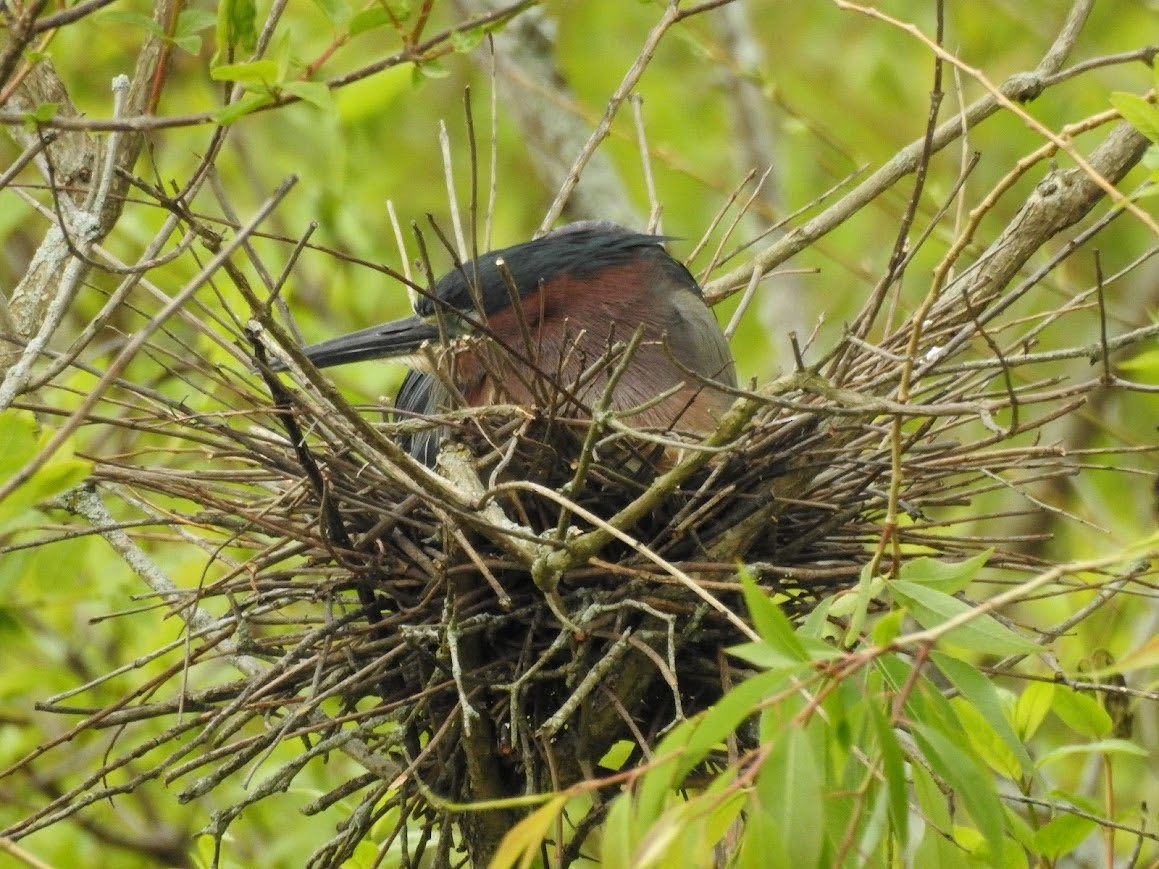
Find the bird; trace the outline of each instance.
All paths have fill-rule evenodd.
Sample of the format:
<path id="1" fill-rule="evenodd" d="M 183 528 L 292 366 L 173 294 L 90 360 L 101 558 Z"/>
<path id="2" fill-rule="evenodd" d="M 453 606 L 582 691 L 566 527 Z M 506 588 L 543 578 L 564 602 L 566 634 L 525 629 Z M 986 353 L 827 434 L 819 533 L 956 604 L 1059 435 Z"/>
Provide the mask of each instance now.
<path id="1" fill-rule="evenodd" d="M 562 226 L 534 240 L 490 252 L 457 266 L 434 283 L 433 290 L 416 298 L 413 315 L 305 346 L 301 351 L 318 369 L 379 358 L 404 361 L 410 365 L 394 403 L 396 418 L 431 417 L 455 408 L 457 399 L 473 407 L 503 402 L 533 408 L 545 401 L 544 381 L 552 382 L 564 406 L 586 416 L 607 391 L 608 378 L 616 368 L 613 347 L 626 345 L 641 330 L 640 341 L 611 390 L 609 408 L 634 427 L 706 434 L 715 429 L 737 384 L 734 360 L 726 338 L 693 275 L 662 246 L 669 237 L 635 231 L 609 221 L 582 221 Z M 433 467 L 444 432 L 435 427 L 402 438 L 404 448 L 425 465 Z M 449 350 L 454 358 L 448 379 L 431 371 L 432 353 L 422 354 L 423 345 Z M 485 338 L 506 348 L 501 355 L 486 350 Z"/>

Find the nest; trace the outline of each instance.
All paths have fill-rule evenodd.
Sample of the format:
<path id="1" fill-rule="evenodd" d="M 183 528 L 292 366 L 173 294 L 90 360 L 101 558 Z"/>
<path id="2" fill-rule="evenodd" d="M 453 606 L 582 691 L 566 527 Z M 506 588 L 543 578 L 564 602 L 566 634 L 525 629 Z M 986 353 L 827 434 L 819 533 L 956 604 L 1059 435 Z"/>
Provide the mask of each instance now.
<path id="1" fill-rule="evenodd" d="M 726 650 L 750 637 L 741 592 L 742 569 L 796 616 L 853 582 L 881 545 L 895 448 L 889 399 L 901 374 L 892 359 L 910 333 L 903 327 L 880 346 L 848 339 L 826 360 L 738 396 L 717 432 L 704 439 L 634 432 L 615 420 L 499 406 L 460 411 L 432 421 L 381 421 L 388 408 L 351 408 L 314 373 L 317 387 L 290 391 L 270 376 L 267 381 L 226 375 L 215 387 L 243 394 L 252 409 L 227 419 L 203 415 L 153 422 L 208 453 L 208 465 L 186 473 L 140 461 L 103 463 L 99 476 L 107 483 L 196 506 L 182 521 L 219 530 L 225 575 L 195 591 L 168 590 L 164 603 L 189 617 L 194 634 L 185 667 L 197 669 L 225 653 L 249 678 L 187 692 L 181 700 L 140 701 L 101 718 L 101 727 L 183 711 L 197 715 L 180 727 L 199 732 L 156 768 L 170 782 L 201 771 L 184 798 L 206 792 L 290 738 L 305 737 L 308 746 L 289 768 L 353 745 L 368 772 L 352 775 L 310 808 L 318 810 L 358 793 L 361 808 L 312 862 L 328 866 L 348 857 L 376 822 L 393 812 L 396 836 L 412 824 L 439 849 L 451 849 L 450 825 L 459 821 L 469 842 L 506 831 L 517 817 L 512 810 L 456 815 L 450 804 L 557 790 L 591 776 L 614 745 L 628 746 L 628 762 L 641 760 L 671 725 L 704 709 L 749 671 Z M 968 502 L 1002 472 L 1041 465 L 1045 476 L 1069 473 L 1054 447 L 1009 447 L 1010 436 L 1039 428 L 1052 414 L 1001 427 L 993 420 L 1002 413 L 1016 417 L 1021 396 L 990 387 L 1002 367 L 994 363 L 964 377 L 960 366 L 925 380 L 905 416 L 903 486 L 893 495 L 907 515 L 890 540 L 894 551 L 969 556 L 994 540 L 935 536 L 940 508 Z M 424 469 L 398 447 L 400 437 L 434 425 L 447 438 L 436 470 Z M 948 308 L 921 346 L 942 346 L 971 322 L 961 309 Z M 214 820 L 218 833 L 250 803 L 285 785 L 288 768 Z M 274 715 L 277 723 L 255 732 L 244 725 Z M 608 366 L 627 362 L 620 347 L 609 349 Z M 599 821 L 601 808 L 593 805 L 580 830 Z M 1055 397 L 1053 412 L 1073 404 Z"/>

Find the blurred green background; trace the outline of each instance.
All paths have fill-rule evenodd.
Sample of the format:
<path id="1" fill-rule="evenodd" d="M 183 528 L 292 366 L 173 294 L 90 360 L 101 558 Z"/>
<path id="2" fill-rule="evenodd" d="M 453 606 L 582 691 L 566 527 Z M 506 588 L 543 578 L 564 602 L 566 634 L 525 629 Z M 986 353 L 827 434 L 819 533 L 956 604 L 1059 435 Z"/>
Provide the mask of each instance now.
<path id="1" fill-rule="evenodd" d="M 809 205 L 853 172 L 877 167 L 925 130 L 932 76 L 930 52 L 910 35 L 825 1 L 751 0 L 732 9 L 695 16 L 667 33 L 638 88 L 663 225 L 677 257 L 687 256 L 748 171 L 772 169 L 765 188 L 726 250 Z M 329 108 L 302 103 L 240 119 L 215 166 L 242 221 L 288 175 L 300 181 L 264 229 L 282 236 L 256 242 L 259 253 L 278 268 L 311 222 L 318 228 L 282 292 L 305 339 L 316 340 L 401 315 L 409 308 L 405 288 L 373 269 L 334 256 L 403 268 L 385 205 L 391 200 L 403 224 L 410 259 L 417 255 L 408 224 L 450 223 L 439 139 L 440 122 L 449 130 L 459 204 L 467 204 L 471 167 L 462 100 L 471 87 L 484 203 L 488 180 L 491 85 L 486 42 L 421 67 L 403 64 L 336 91 Z M 19 544 L 66 531 L 63 514 L 47 513 L 6 525 L 0 574 L 0 767 L 70 727 L 69 721 L 35 712 L 31 703 L 119 666 L 182 631 L 174 619 L 127 617 L 89 621 L 134 608 L 141 586 L 99 538 L 80 537 L 33 549 Z M 913 181 L 908 178 L 786 265 L 796 273 L 767 281 L 733 341 L 742 378 L 768 379 L 785 364 L 789 328 L 805 336 L 820 323 L 814 347 L 820 353 L 858 310 L 886 266 Z M 567 82 L 529 81 L 563 115 L 592 128 L 662 12 L 661 4 L 623 0 L 543 3 L 554 44 L 550 57 Z M 156 784 L 22 842 L 46 861 L 63 866 L 160 866 L 139 847 L 197 829 L 231 797 L 228 787 L 184 807 Z M 1123 545 L 1153 527 L 1152 454 L 1088 462 L 1126 467 L 1130 473 L 1086 471 L 1045 498 L 1092 524 L 1057 521 L 1042 555 L 1077 559 Z M 1066 2 L 948 1 L 945 45 L 995 84 L 1036 65 L 1066 15 Z M 307 819 L 294 810 L 335 781 L 344 761 L 335 757 L 328 768 L 310 769 L 296 792 L 267 800 L 232 828 L 226 866 L 294 866 L 342 818 L 341 808 Z M 59 32 L 46 48 L 78 106 L 95 119 L 111 115 L 110 79 L 131 69 L 145 30 L 103 11 Z M 322 61 L 316 79 L 337 76 L 397 51 L 398 37 L 387 27 L 340 42 L 343 3 L 289 3 L 270 52 L 295 69 Z M 934 158 L 916 225 L 923 229 L 951 190 L 965 156 L 977 150 L 980 162 L 964 187 L 969 208 L 1042 139 L 1017 118 L 1000 113 Z M 537 175 L 508 96 L 499 97 L 495 248 L 532 237 L 556 191 Z M 1146 92 L 1152 72 L 1139 63 L 1095 69 L 1047 91 L 1027 109 L 1052 130 L 1107 109 L 1112 91 Z M 35 773 L 0 780 L 0 825 L 6 825 L 100 759 L 106 737 L 87 735 L 34 765 Z M 1155 2 L 1097 2 L 1070 62 L 1135 49 L 1159 32 Z M 1143 598 L 1105 610 L 1058 643 L 1069 666 L 1100 645 L 1121 656 L 1156 627 L 1155 603 Z M 1157 416 L 1153 396 L 1111 396 L 1078 418 L 1082 445 L 1153 446 Z M 157 111 L 163 116 L 218 110 L 224 86 L 209 75 L 214 39 L 211 26 L 198 53 L 176 52 Z M 12 288 L 22 275 L 48 224 L 9 190 L 0 192 L 0 283 Z M 642 227 L 649 205 L 632 109 L 625 105 L 604 148 L 623 187 L 607 213 L 635 212 Z M 212 128 L 203 125 L 157 132 L 136 170 L 142 177 L 180 186 L 208 145 Z M 1118 332 L 1153 319 L 1159 300 L 1155 267 L 1146 263 L 1107 287 L 1109 326 Z M 177 583 L 191 587 L 204 580 L 212 556 L 173 543 L 173 533 L 158 525 L 153 556 Z M 137 256 L 165 217 L 159 208 L 131 203 L 105 246 L 127 260 Z M 1103 271 L 1112 275 L 1155 244 L 1144 229 L 1128 218 L 1099 238 Z M 1047 311 L 1095 281 L 1091 256 L 1076 256 L 1056 270 L 1032 296 Z M 403 370 L 376 364 L 336 369 L 332 378 L 358 400 L 393 394 Z M 771 165 L 746 163 L 734 120 L 741 80 L 758 96 L 761 146 Z M 916 305 L 952 231 L 947 219 L 910 267 L 902 297 Z M 977 239 L 991 242 L 1047 169 L 1032 169 L 985 219 Z M 1088 311 L 1041 335 L 1041 350 L 1096 338 L 1098 312 Z M 76 332 L 96 313 L 115 279 L 95 273 L 75 304 L 67 331 Z M 1154 762 L 1124 773 L 1124 800 L 1159 802 Z M 984 92 L 976 80 L 946 72 L 943 119 Z M 891 0 L 881 8 L 931 32 L 931 3 Z M 150 666 L 106 681 L 79 705 L 97 705 L 150 674 Z M 78 452 L 104 455 L 121 447 L 107 429 L 92 427 L 78 433 Z M 171 292 L 195 273 L 192 258 L 182 257 L 149 277 Z M 94 380 L 79 372 L 43 399 L 66 409 Z M 127 377 L 179 391 L 150 358 L 132 365 Z M 428 34 L 462 19 L 454 3 L 437 0 Z M 228 356 L 176 322 L 174 334 L 230 365 Z M 1039 619 L 1060 621 L 1077 597 L 1045 601 Z M 233 289 L 201 300 L 249 316 Z M 127 307 L 113 325 L 124 334 L 141 327 L 141 316 Z M 221 211 L 206 187 L 192 207 L 214 216 Z M 1154 709 L 1139 719 L 1143 739 L 1156 744 Z M 118 1 L 110 11 L 149 13 L 146 3 Z M 720 228 L 691 269 L 703 269 L 722 234 Z M 1063 777 L 1073 781 L 1092 773 L 1078 760 Z M 1106 132 L 1104 128 L 1077 138 L 1088 151 Z M 119 339 L 85 357 L 97 366 Z M 4 140 L 0 159 L 6 166 L 19 151 Z M 1085 359 L 1070 365 L 1077 376 L 1091 376 Z M 739 48 L 728 34 L 737 26 L 744 37 Z M 736 299 L 719 307 L 724 322 Z"/>

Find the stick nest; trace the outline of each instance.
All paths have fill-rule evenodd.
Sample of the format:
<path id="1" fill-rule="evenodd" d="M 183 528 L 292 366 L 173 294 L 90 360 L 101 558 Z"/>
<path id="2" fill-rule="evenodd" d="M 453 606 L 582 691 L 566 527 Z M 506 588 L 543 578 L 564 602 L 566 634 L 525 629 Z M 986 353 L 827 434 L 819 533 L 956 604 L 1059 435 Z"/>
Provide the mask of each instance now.
<path id="1" fill-rule="evenodd" d="M 1077 402 L 1069 391 L 1044 389 L 1042 381 L 1002 389 L 1002 358 L 974 353 L 975 307 L 944 305 L 921 337 L 912 372 L 929 368 L 905 409 L 891 403 L 903 368 L 896 362 L 912 335 L 908 324 L 876 345 L 849 335 L 824 361 L 739 396 L 717 432 L 705 440 L 634 433 L 607 416 L 594 425 L 560 405 L 550 412 L 498 406 L 422 421 L 387 421 L 382 409 L 352 408 L 329 389 L 286 390 L 277 380 L 199 366 L 204 395 L 227 393 L 233 413 L 154 417 L 148 423 L 200 452 L 188 473 L 144 455 L 100 465 L 101 479 L 167 504 L 185 523 L 221 536 L 212 557 L 227 569 L 195 591 L 173 591 L 164 602 L 181 612 L 199 608 L 219 615 L 194 632 L 185 665 L 194 672 L 226 651 L 232 660 L 257 662 L 248 678 L 188 691 L 180 706 L 195 717 L 200 734 L 157 767 L 170 781 L 205 767 L 186 797 L 206 791 L 287 739 L 305 736 L 308 745 L 292 768 L 352 741 L 382 767 L 350 776 L 312 808 L 361 792 L 361 809 L 315 859 L 321 865 L 348 856 L 374 823 L 390 811 L 430 836 L 452 815 L 450 803 L 559 789 L 592 774 L 617 742 L 639 761 L 673 723 L 705 708 L 748 671 L 727 649 L 746 640 L 740 575 L 747 572 L 793 615 L 808 613 L 823 597 L 851 586 L 880 545 L 891 499 L 901 512 L 886 557 L 912 551 L 960 558 L 996 543 L 990 538 L 947 536 L 937 519 L 944 507 L 968 503 L 1012 468 L 1041 479 L 1071 472 L 1059 449 L 1023 438 Z M 399 436 L 439 425 L 448 442 L 434 471 L 417 464 L 398 447 Z M 175 703 L 142 701 L 106 718 L 104 724 L 173 714 Z M 282 780 L 278 775 L 214 821 L 220 828 Z M 991 563 L 1032 567 L 1011 549 Z M 1019 407 L 1033 402 L 1048 406 L 1031 420 Z M 277 726 L 244 727 L 273 713 Z M 616 346 L 604 364 L 628 364 Z"/>

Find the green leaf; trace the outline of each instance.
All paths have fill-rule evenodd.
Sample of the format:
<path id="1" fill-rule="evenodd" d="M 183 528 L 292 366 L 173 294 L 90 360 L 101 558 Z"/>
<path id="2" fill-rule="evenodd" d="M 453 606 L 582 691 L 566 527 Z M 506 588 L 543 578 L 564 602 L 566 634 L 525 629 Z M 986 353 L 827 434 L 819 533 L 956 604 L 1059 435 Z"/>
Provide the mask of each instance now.
<path id="1" fill-rule="evenodd" d="M 991 854 L 1001 854 L 1005 827 L 1003 809 L 990 778 L 970 753 L 960 747 L 960 738 L 951 738 L 937 729 L 923 724 L 914 724 L 914 736 L 931 766 L 953 788 L 955 795 L 962 800 L 986 842 Z"/>
<path id="2" fill-rule="evenodd" d="M 1084 744 L 1062 746 L 1050 751 L 1038 759 L 1038 766 L 1042 767 L 1050 763 L 1075 755 L 1101 754 L 1106 755 L 1120 754 L 1144 758 L 1148 758 L 1150 754 L 1147 750 L 1132 742 L 1121 739 L 1113 738 Z"/>
<path id="3" fill-rule="evenodd" d="M 886 716 L 872 701 L 866 703 L 881 752 L 882 769 L 889 805 L 889 811 L 900 849 L 904 851 L 908 840 L 908 824 L 909 812 L 907 800 L 907 783 L 903 756 L 895 733 Z"/>
<path id="4" fill-rule="evenodd" d="M 708 801 L 715 806 L 707 815 L 704 834 L 710 844 L 714 844 L 722 840 L 749 801 L 743 789 L 735 789 L 728 795 L 723 794 L 725 788 L 734 786 L 737 769 L 726 769 L 714 779 L 708 791 L 702 799 Z M 704 861 L 705 866 L 710 861 Z"/>
<path id="5" fill-rule="evenodd" d="M 173 37 L 171 41 L 178 47 L 189 54 L 196 55 L 200 53 L 202 46 L 201 32 L 214 25 L 216 18 L 215 14 L 203 9 L 186 9 L 179 14 Z"/>
<path id="6" fill-rule="evenodd" d="M 848 649 L 858 641 L 867 616 L 869 604 L 884 586 L 884 581 L 870 572 L 873 564 L 867 563 L 861 570 L 857 587 L 855 593 L 842 595 L 834 602 L 833 614 L 837 617 L 849 616 L 849 624 L 842 645 Z"/>
<path id="7" fill-rule="evenodd" d="M 375 5 L 354 15 L 349 24 L 348 33 L 352 37 L 393 23 L 386 9 L 380 6 Z"/>
<path id="8" fill-rule="evenodd" d="M 909 865 L 920 867 L 936 867 L 940 869 L 964 869 L 967 865 L 963 851 L 949 838 L 954 833 L 947 799 L 930 774 L 923 765 L 916 763 L 911 765 L 915 797 L 925 819 L 924 830 L 913 860 Z"/>
<path id="9" fill-rule="evenodd" d="M 1026 686 L 1015 705 L 1014 716 L 1014 727 L 1023 740 L 1029 740 L 1035 733 L 1050 710 L 1053 699 L 1055 687 L 1055 683 L 1035 681 Z"/>
<path id="10" fill-rule="evenodd" d="M 964 590 L 977 576 L 992 554 L 993 550 L 986 550 L 971 558 L 960 562 L 945 562 L 926 557 L 920 557 L 904 563 L 900 569 L 898 578 L 904 581 L 918 583 L 927 587 L 952 595 Z"/>
<path id="11" fill-rule="evenodd" d="M 945 593 L 917 583 L 896 580 L 888 583 L 891 593 L 908 609 L 919 624 L 928 629 L 935 629 L 949 621 L 975 612 L 969 620 L 948 631 L 943 638 L 975 651 L 996 655 L 1040 652 L 1041 647 L 1002 625 L 992 617 Z"/>
<path id="12" fill-rule="evenodd" d="M 485 27 L 477 26 L 469 29 L 453 31 L 450 36 L 450 42 L 455 52 L 466 54 L 474 50 L 482 41 L 486 33 Z"/>
<path id="13" fill-rule="evenodd" d="M 802 662 L 765 642 L 749 642 L 730 647 L 726 651 L 730 654 L 763 669 L 771 669 L 800 666 Z"/>
<path id="14" fill-rule="evenodd" d="M 787 867 L 792 865 L 786 843 L 795 833 L 778 826 L 777 821 L 771 816 L 758 810 L 750 810 L 743 830 L 738 859 L 734 865 L 739 869 L 768 869 L 768 867 Z"/>
<path id="15" fill-rule="evenodd" d="M 599 761 L 599 765 L 610 770 L 620 770 L 630 757 L 635 747 L 634 743 L 628 740 L 619 740 L 612 744 Z"/>
<path id="16" fill-rule="evenodd" d="M 695 767 L 748 717 L 757 713 L 760 701 L 785 685 L 785 674 L 779 671 L 765 671 L 745 680 L 725 694 L 719 701 L 699 716 L 683 721 L 670 731 L 653 751 L 654 758 L 660 759 L 659 763 L 644 774 L 636 789 L 633 824 L 635 829 L 646 829 L 660 817 L 668 800 L 687 774 Z"/>
<path id="17" fill-rule="evenodd" d="M 831 635 L 831 626 L 829 622 L 832 607 L 837 598 L 831 595 L 823 599 L 813 606 L 797 631 L 798 635 L 818 639 Z"/>
<path id="18" fill-rule="evenodd" d="M 680 782 L 693 768 L 702 762 L 709 752 L 722 743 L 747 718 L 756 713 L 762 700 L 785 682 L 784 672 L 768 671 L 751 677 L 735 686 L 705 712 L 692 720 L 693 727 L 686 744 L 686 750 L 676 764 L 676 783 Z"/>
<path id="19" fill-rule="evenodd" d="M 288 81 L 279 86 L 281 90 L 325 111 L 330 111 L 334 109 L 334 102 L 330 89 L 325 83 L 319 82 L 297 81 Z"/>
<path id="20" fill-rule="evenodd" d="M 634 834 L 639 828 L 633 817 L 633 803 L 630 793 L 625 791 L 618 795 L 612 802 L 602 829 L 600 840 L 600 849 L 601 865 L 608 867 L 630 867 L 635 838 Z"/>
<path id="21" fill-rule="evenodd" d="M 907 613 L 902 609 L 894 609 L 884 615 L 876 621 L 872 628 L 871 635 L 874 644 L 880 648 L 887 646 L 900 635 L 902 626 Z"/>
<path id="22" fill-rule="evenodd" d="M 271 104 L 275 100 L 271 94 L 249 94 L 232 103 L 214 114 L 213 118 L 215 122 L 223 126 L 232 123 L 264 106 Z"/>
<path id="23" fill-rule="evenodd" d="M 259 85 L 268 86 L 278 81 L 278 65 L 274 60 L 265 59 L 242 63 L 224 64 L 211 68 L 210 74 L 213 79 L 218 80 L 237 82 L 248 85 Z"/>
<path id="24" fill-rule="evenodd" d="M 961 723 L 950 704 L 938 689 L 921 673 L 913 680 L 912 663 L 895 654 L 879 656 L 875 666 L 884 676 L 893 694 L 900 692 L 909 684 L 910 688 L 903 707 L 904 714 L 910 719 L 932 725 L 936 725 L 949 732 L 959 730 Z"/>
<path id="25" fill-rule="evenodd" d="M 1003 805 L 1008 833 L 1015 842 L 1023 848 L 1035 853 L 1035 837 L 1036 831 L 1032 829 L 1025 819 L 1007 805 Z"/>
<path id="26" fill-rule="evenodd" d="M 808 656 L 800 639 L 788 619 L 759 586 L 747 571 L 742 570 L 740 575 L 744 599 L 754 628 L 764 641 L 777 651 L 789 658 L 798 661 L 808 661 Z"/>
<path id="27" fill-rule="evenodd" d="M 350 3 L 345 0 L 313 0 L 335 30 L 342 30 L 351 19 L 352 11 Z"/>
<path id="28" fill-rule="evenodd" d="M 989 678 L 967 663 L 937 650 L 931 652 L 931 658 L 939 669 L 961 694 L 980 714 L 1013 754 L 1022 770 L 1033 768 L 1033 763 L 1023 743 L 1018 737 L 1007 716 L 997 690 Z M 1018 772 L 1013 777 L 1017 778 Z"/>
<path id="29" fill-rule="evenodd" d="M 34 509 L 38 504 L 74 487 L 91 475 L 92 463 L 73 457 L 73 443 L 70 439 L 26 481 L 0 502 L 0 533 L 9 532 L 38 520 Z M 21 471 L 53 435 L 53 430 L 41 428 L 32 413 L 27 411 L 9 410 L 0 415 L 0 479 L 7 479 Z"/>
<path id="30" fill-rule="evenodd" d="M 524 818 L 507 832 L 492 858 L 491 869 L 509 869 L 518 865 L 522 869 L 532 866 L 538 857 L 542 844 L 554 825 L 556 819 L 570 798 L 565 794 L 557 794 L 546 803 Z"/>
<path id="31" fill-rule="evenodd" d="M 860 834 L 857 844 L 857 849 L 860 854 L 879 854 L 882 847 L 882 841 L 889 829 L 889 820 L 891 815 L 890 796 L 886 788 L 871 788 L 868 795 L 869 809 L 863 816 L 865 820 L 860 824 Z M 827 813 L 829 817 L 831 831 L 835 822 L 840 824 L 843 830 L 848 830 L 855 819 L 847 815 L 843 817 L 833 817 L 836 813 L 832 810 Z M 831 805 L 844 806 L 850 802 L 845 799 L 830 799 Z M 844 832 L 840 832 L 836 838 L 831 832 L 830 839 L 844 840 Z M 890 848 L 897 844 L 891 840 Z M 873 865 L 867 862 L 861 865 Z"/>
<path id="32" fill-rule="evenodd" d="M 198 33 L 213 26 L 216 21 L 216 15 L 208 10 L 196 8 L 183 10 L 179 15 L 174 34 L 180 36 L 185 36 Z"/>
<path id="33" fill-rule="evenodd" d="M 1098 825 L 1094 820 L 1063 812 L 1034 832 L 1034 852 L 1050 860 L 1055 860 L 1073 853 Z"/>
<path id="34" fill-rule="evenodd" d="M 200 53 L 202 45 L 202 39 L 199 35 L 194 34 L 183 36 L 176 36 L 170 41 L 187 54 L 196 55 Z"/>
<path id="35" fill-rule="evenodd" d="M 1076 691 L 1064 685 L 1058 685 L 1052 705 L 1053 712 L 1074 731 L 1084 736 L 1096 738 L 1104 737 L 1110 734 L 1113 724 L 1110 715 L 1094 696 Z"/>
<path id="36" fill-rule="evenodd" d="M 26 124 L 32 126 L 50 121 L 55 117 L 59 109 L 59 103 L 55 102 L 45 102 L 39 104 L 32 110 L 25 113 L 23 117 Z"/>
<path id="37" fill-rule="evenodd" d="M 631 866 L 641 869 L 658 869 L 671 864 L 674 857 L 681 855 L 689 859 L 694 859 L 683 837 L 691 831 L 699 840 L 702 836 L 703 824 L 694 819 L 689 819 L 683 810 L 687 803 L 668 811 L 646 830 L 639 847 L 632 856 Z"/>
<path id="38" fill-rule="evenodd" d="M 244 53 L 249 53 L 255 48 L 257 36 L 257 21 L 256 0 L 219 0 L 217 16 L 217 57 L 229 57 L 229 50 L 236 47 Z"/>
<path id="39" fill-rule="evenodd" d="M 412 81 L 416 86 L 421 84 L 426 80 L 436 80 L 446 78 L 450 73 L 445 65 L 435 60 L 429 60 L 421 63 L 417 63 L 412 66 Z"/>
<path id="40" fill-rule="evenodd" d="M 784 839 L 784 846 L 789 858 L 788 866 L 819 866 L 824 837 L 826 800 L 823 777 L 808 733 L 804 727 L 796 726 L 785 731 L 773 746 L 757 777 L 756 790 L 763 814 L 773 817 L 777 828 L 790 834 Z"/>
<path id="41" fill-rule="evenodd" d="M 678 724 L 663 738 L 653 752 L 655 766 L 643 775 L 637 786 L 634 810 L 634 823 L 647 827 L 660 817 L 667 800 L 678 780 L 677 765 L 685 752 L 700 719 L 688 719 Z"/>
<path id="42" fill-rule="evenodd" d="M 38 433 L 39 427 L 34 416 L 29 411 L 10 411 L 0 415 L 0 479 L 8 478 L 25 466 L 37 454 Z"/>
<path id="43" fill-rule="evenodd" d="M 992 769 L 1002 776 L 1016 782 L 1022 778 L 1024 769 L 1030 768 L 1030 763 L 1024 767 L 984 716 L 966 699 L 960 696 L 950 701 L 963 726 L 963 732 L 975 753 Z"/>
<path id="44" fill-rule="evenodd" d="M 1136 94 L 1124 92 L 1113 92 L 1110 97 L 1110 102 L 1115 109 L 1144 136 L 1154 142 L 1159 142 L 1159 107 L 1154 106 L 1145 99 Z"/>

